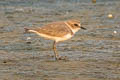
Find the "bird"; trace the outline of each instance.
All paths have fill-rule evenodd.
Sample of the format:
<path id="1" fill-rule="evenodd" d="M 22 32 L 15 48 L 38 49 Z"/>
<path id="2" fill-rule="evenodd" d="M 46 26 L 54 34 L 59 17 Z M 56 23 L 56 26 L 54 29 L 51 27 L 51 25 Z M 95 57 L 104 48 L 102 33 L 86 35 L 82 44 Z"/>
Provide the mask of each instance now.
<path id="1" fill-rule="evenodd" d="M 59 42 L 61 42 L 69 39 L 73 37 L 75 33 L 79 31 L 81 29 L 86 30 L 86 28 L 81 26 L 81 25 L 80 21 L 75 19 L 71 19 L 71 20 L 60 21 L 52 22 L 37 28 L 26 28 L 25 26 L 24 30 L 25 28 L 25 32 L 30 32 L 35 33 L 40 36 L 47 39 L 55 41 L 53 43 L 53 48 L 55 59 L 55 60 L 59 60 L 60 58 L 56 48 L 56 44 Z"/>

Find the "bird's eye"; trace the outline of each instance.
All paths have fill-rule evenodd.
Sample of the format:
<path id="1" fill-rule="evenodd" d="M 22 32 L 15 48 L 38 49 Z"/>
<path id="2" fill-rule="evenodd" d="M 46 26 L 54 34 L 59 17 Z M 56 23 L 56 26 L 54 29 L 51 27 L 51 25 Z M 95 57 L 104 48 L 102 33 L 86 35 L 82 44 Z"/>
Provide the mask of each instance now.
<path id="1" fill-rule="evenodd" d="M 74 24 L 74 26 L 80 26 L 78 24 Z"/>

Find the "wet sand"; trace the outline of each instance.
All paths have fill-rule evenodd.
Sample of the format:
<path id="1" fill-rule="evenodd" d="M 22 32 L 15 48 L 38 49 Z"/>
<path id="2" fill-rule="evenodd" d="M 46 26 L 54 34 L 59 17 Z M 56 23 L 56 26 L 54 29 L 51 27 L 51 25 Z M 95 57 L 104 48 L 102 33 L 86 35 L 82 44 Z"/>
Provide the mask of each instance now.
<path id="1" fill-rule="evenodd" d="M 82 1 L 77 0 L 73 1 L 71 0 L 68 2 L 63 0 L 59 1 L 55 0 L 54 1 L 50 0 L 43 0 L 39 1 L 35 0 L 24 1 L 16 0 L 1 0 L 0 3 L 0 59 L 0 80 L 120 80 L 120 9 L 119 4 L 120 6 L 120 0 L 113 0 L 115 1 L 110 0 L 102 1 L 102 0 L 95 3 L 90 2 L 87 0 L 80 0 Z M 54 55 L 52 49 L 53 41 L 47 40 L 38 36 L 38 35 L 32 33 L 28 34 L 29 33 L 24 33 L 24 27 L 38 27 L 51 22 L 63 20 L 67 20 L 68 19 L 79 19 L 84 27 L 88 29 L 85 31 L 81 30 L 71 39 L 67 41 L 62 42 L 57 45 L 57 49 L 59 52 L 60 56 L 67 56 L 68 59 L 66 60 L 55 61 L 53 55 Z M 108 14 L 113 14 L 113 18 L 108 18 Z M 31 37 L 31 39 L 27 40 L 27 37 Z M 115 30 L 118 33 L 114 33 Z"/>

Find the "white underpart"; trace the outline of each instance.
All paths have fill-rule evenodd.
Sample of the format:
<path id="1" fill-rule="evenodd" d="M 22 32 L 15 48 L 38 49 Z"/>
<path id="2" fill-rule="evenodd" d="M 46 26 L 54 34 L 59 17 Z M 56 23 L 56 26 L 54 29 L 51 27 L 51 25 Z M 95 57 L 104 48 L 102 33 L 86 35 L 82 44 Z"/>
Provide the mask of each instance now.
<path id="1" fill-rule="evenodd" d="M 73 29 L 71 27 L 67 22 L 64 22 L 72 31 L 74 34 L 79 30 L 79 28 Z"/>
<path id="2" fill-rule="evenodd" d="M 70 37 L 74 36 L 69 33 L 66 35 L 62 37 L 48 36 L 50 35 L 43 34 L 38 32 L 34 30 L 29 30 L 29 32 L 33 32 L 36 33 L 41 36 L 48 39 L 55 40 L 57 42 L 66 40 L 72 38 Z"/>

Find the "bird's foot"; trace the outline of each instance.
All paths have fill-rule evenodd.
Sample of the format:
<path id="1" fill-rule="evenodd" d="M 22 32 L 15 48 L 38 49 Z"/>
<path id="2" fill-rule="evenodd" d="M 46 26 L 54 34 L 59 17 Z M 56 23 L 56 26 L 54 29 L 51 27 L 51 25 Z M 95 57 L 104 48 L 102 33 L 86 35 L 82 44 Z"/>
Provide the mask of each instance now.
<path id="1" fill-rule="evenodd" d="M 68 59 L 68 57 L 66 56 L 57 57 L 59 56 L 55 57 L 56 62 L 57 61 L 59 60 L 63 60 L 67 61 Z M 48 55 L 48 57 L 50 57 L 54 58 L 54 55 Z"/>
<path id="2" fill-rule="evenodd" d="M 66 60 L 64 61 L 68 60 L 68 57 L 67 56 L 62 56 L 55 59 L 58 60 Z"/>

